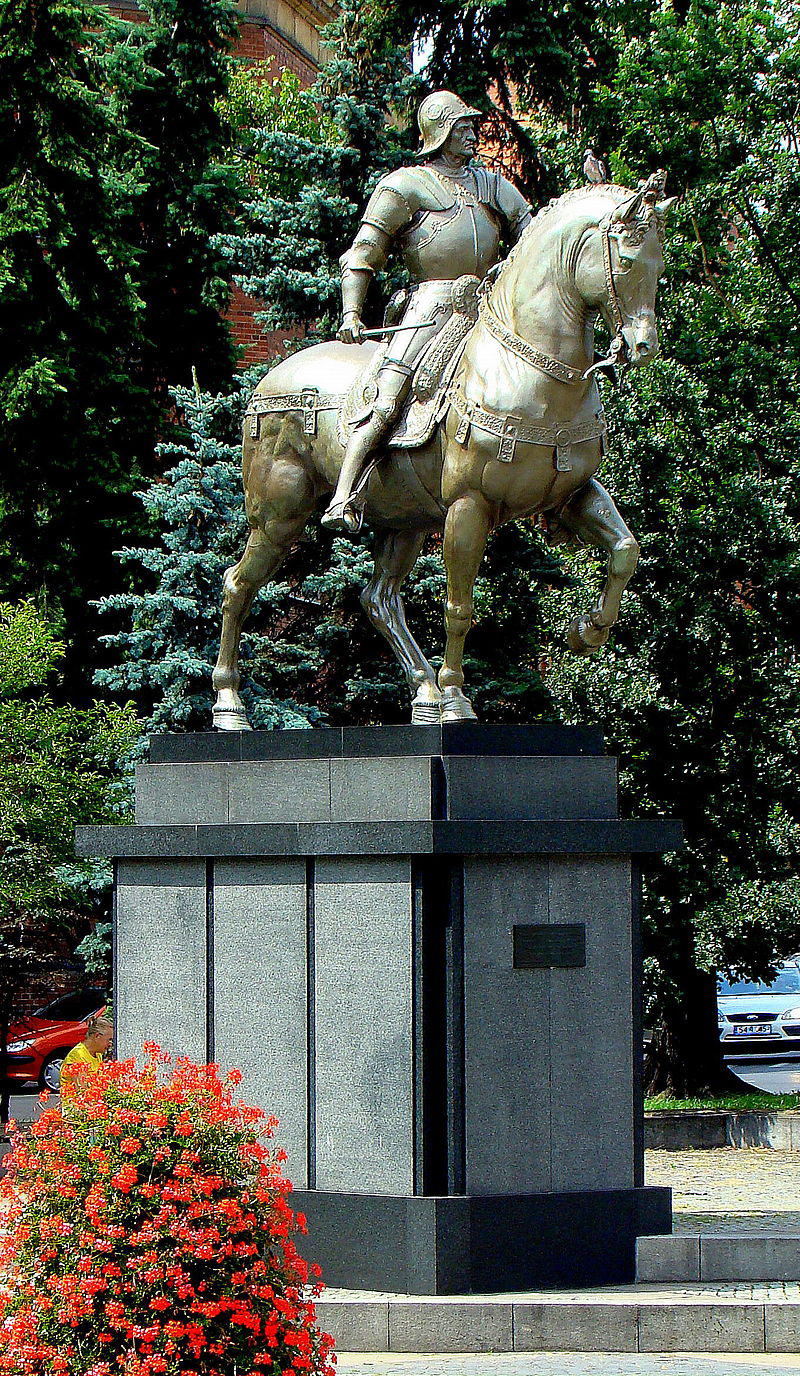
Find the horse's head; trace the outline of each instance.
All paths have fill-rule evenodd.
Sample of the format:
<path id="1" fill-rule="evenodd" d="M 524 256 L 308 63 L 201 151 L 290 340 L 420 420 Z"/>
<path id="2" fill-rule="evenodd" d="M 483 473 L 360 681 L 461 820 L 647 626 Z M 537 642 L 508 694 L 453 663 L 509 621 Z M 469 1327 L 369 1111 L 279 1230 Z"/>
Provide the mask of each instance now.
<path id="1" fill-rule="evenodd" d="M 630 366 L 641 366 L 651 361 L 659 350 L 655 315 L 656 285 L 664 266 L 662 247 L 666 214 L 678 197 L 664 198 L 665 174 L 657 171 L 635 191 L 625 196 L 593 226 L 584 232 L 579 245 L 575 266 L 575 281 L 579 294 L 590 309 L 599 312 L 618 344 L 614 353 Z"/>

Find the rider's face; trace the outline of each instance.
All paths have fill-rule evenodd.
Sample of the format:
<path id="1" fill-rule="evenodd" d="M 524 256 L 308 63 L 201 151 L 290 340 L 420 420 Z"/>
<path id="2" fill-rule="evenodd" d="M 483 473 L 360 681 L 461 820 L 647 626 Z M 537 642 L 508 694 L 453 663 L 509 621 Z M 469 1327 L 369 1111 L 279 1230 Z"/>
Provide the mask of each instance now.
<path id="1" fill-rule="evenodd" d="M 474 155 L 477 145 L 477 138 L 472 118 L 463 118 L 456 121 L 451 130 L 443 151 L 466 162 Z"/>

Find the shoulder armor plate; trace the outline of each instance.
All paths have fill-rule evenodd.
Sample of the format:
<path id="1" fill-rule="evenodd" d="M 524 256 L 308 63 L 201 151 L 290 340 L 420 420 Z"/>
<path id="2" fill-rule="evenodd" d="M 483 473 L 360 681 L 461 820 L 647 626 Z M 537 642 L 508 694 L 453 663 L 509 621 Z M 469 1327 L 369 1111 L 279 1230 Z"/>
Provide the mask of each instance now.
<path id="1" fill-rule="evenodd" d="M 443 210 L 450 209 L 456 198 L 439 179 L 423 165 L 398 168 L 380 180 L 375 192 L 384 187 L 405 199 L 412 213 L 425 210 Z"/>

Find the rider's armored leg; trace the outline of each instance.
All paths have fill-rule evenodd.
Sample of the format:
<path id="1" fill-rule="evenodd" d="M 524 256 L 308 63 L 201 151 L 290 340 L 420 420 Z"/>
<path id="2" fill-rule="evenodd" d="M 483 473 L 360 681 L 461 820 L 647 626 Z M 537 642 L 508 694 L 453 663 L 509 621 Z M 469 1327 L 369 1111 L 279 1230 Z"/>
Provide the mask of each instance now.
<path id="1" fill-rule="evenodd" d="M 376 379 L 378 393 L 368 418 L 352 432 L 348 441 L 334 494 L 328 507 L 321 519 L 322 526 L 357 530 L 361 523 L 361 515 L 353 506 L 353 495 L 369 458 L 389 432 L 397 419 L 410 386 L 412 370 L 409 366 L 391 360 L 381 368 Z"/>

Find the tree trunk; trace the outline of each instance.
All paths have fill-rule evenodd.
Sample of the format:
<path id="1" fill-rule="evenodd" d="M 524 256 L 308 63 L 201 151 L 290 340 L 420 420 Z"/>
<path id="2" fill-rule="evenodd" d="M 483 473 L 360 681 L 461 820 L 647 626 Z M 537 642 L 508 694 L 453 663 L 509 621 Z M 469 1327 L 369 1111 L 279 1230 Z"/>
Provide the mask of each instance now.
<path id="1" fill-rule="evenodd" d="M 674 981 L 662 1004 L 661 1017 L 645 1057 L 644 1077 L 646 1095 L 665 1094 L 672 1098 L 695 1098 L 748 1092 L 742 1081 L 724 1064 L 717 1021 L 716 976 L 685 965 L 680 971 L 671 972 Z"/>

